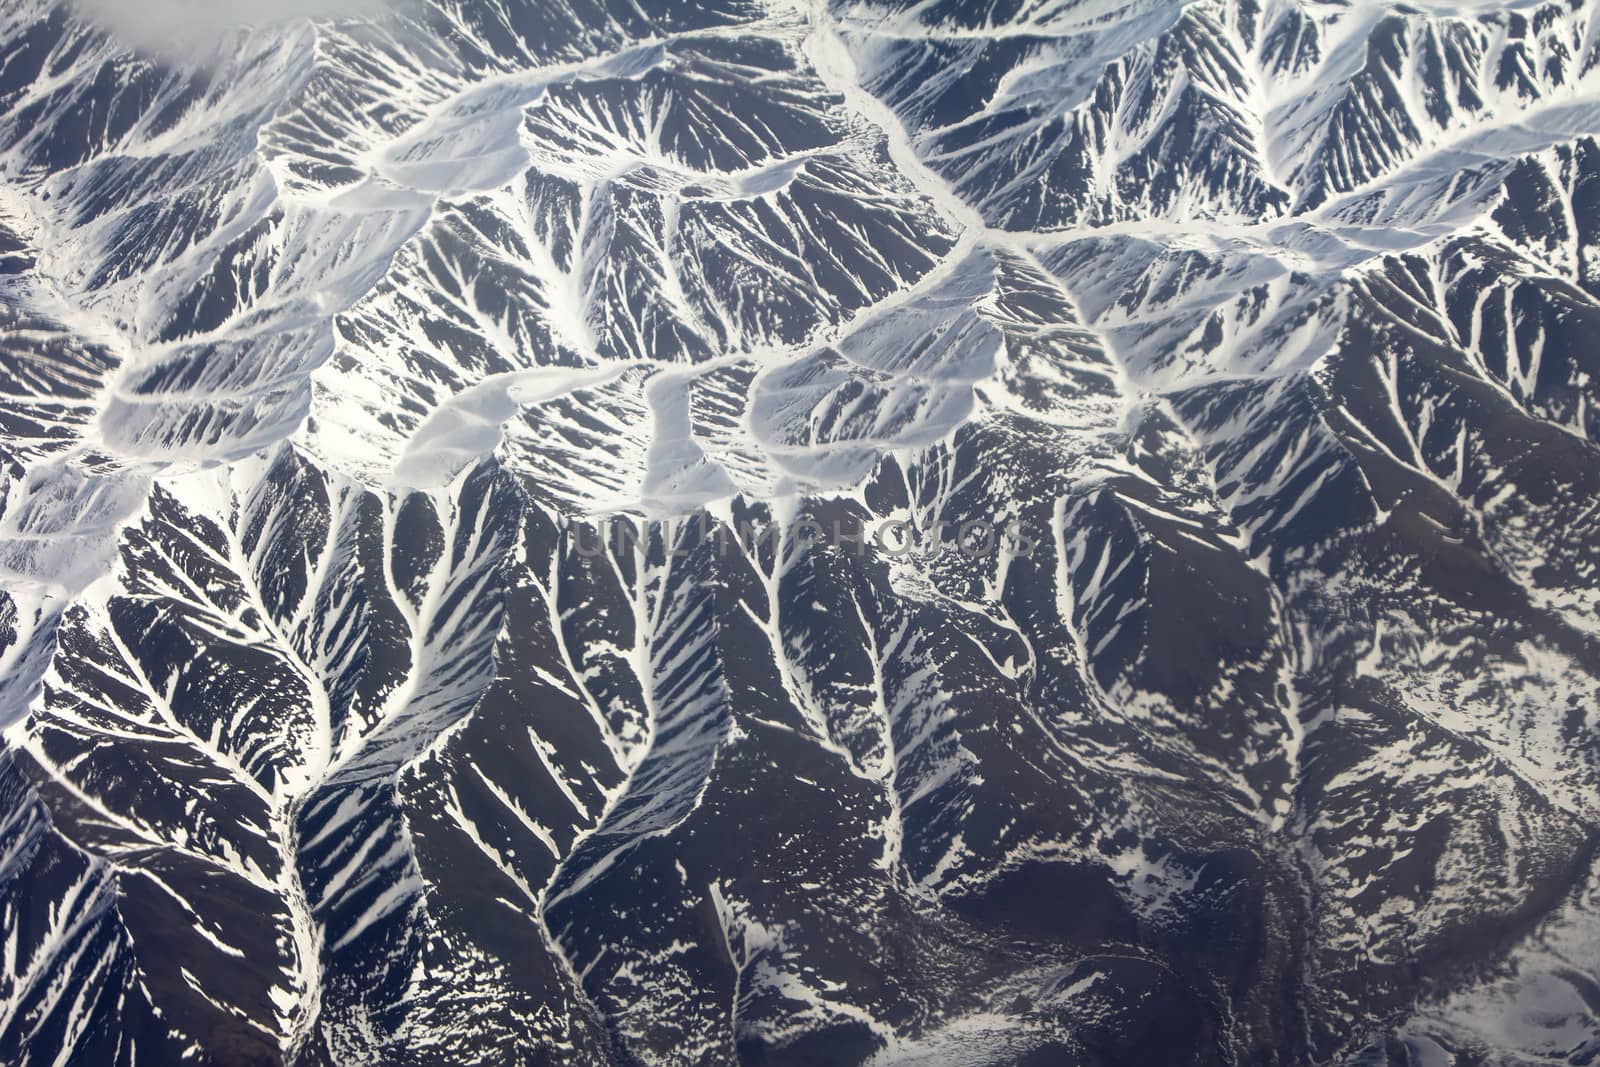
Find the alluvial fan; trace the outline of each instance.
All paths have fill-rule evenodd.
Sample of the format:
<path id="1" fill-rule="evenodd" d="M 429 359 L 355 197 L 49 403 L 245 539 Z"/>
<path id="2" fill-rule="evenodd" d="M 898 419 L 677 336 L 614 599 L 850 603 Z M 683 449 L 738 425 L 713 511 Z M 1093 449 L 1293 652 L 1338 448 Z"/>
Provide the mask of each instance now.
<path id="1" fill-rule="evenodd" d="M 5 0 L 0 29 L 0 1064 L 39 1065 L 1203 1065 L 1600 1064 L 1600 3 L 1587 0 L 395 0 L 283 4 Z"/>

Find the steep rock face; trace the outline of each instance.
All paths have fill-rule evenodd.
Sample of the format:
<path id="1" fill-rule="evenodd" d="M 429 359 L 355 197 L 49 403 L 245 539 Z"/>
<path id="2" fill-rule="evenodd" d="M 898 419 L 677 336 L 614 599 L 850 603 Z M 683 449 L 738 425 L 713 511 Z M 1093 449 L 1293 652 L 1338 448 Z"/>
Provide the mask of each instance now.
<path id="1" fill-rule="evenodd" d="M 21 1064 L 1585 1063 L 1600 1050 L 1596 899 L 1599 493 L 1595 258 L 1600 87 L 1592 6 L 1101 0 L 620 3 L 422 0 L 231 26 L 224 10 L 166 41 L 90 5 L 18 0 L 0 16 L 0 1061 Z"/>

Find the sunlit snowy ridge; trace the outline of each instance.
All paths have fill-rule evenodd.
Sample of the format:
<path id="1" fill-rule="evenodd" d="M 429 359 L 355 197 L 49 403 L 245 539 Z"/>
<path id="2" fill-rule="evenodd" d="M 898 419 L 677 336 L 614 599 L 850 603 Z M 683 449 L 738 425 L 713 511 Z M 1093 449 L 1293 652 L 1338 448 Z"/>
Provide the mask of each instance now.
<path id="1" fill-rule="evenodd" d="M 0 474 L 0 1063 L 494 1064 L 1534 1063 L 1600 1052 L 1595 853 L 1600 806 L 1599 452 L 1600 34 L 1591 4 L 880 0 L 394 0 L 240 24 L 227 9 L 157 36 L 94 4 L 17 0 L 0 9 Z M 661 538 L 659 520 L 698 515 L 729 529 L 751 520 L 1026 524 L 1043 535 L 1034 551 L 883 553 Z M 621 516 L 650 524 L 638 550 L 578 552 L 581 535 Z"/>

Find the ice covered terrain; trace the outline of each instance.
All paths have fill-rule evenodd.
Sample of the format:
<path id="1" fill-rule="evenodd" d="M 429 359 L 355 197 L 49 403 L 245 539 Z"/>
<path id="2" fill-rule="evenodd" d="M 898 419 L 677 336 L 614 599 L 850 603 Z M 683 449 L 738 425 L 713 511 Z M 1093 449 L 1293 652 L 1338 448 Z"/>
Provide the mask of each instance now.
<path id="1" fill-rule="evenodd" d="M 1600 27 L 1594 3 L 1266 0 L 428 0 L 207 6 L 6 0 L 0 22 L 0 1064 L 82 1065 L 1362 1065 L 1600 1063 Z M 896 522 L 923 533 L 976 519 L 1033 532 L 974 555 L 923 537 L 907 552 L 808 543 L 799 526 Z M 763 521 L 784 532 L 768 542 L 723 535 Z"/>

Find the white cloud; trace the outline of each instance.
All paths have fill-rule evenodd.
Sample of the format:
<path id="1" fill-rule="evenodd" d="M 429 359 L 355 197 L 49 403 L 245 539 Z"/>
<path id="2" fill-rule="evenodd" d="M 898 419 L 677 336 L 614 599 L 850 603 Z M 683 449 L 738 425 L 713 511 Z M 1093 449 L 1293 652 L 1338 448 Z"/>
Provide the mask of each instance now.
<path id="1" fill-rule="evenodd" d="M 396 0 L 75 0 L 85 16 L 139 47 L 166 51 L 239 28 L 279 24 L 303 19 L 371 16 L 398 5 Z"/>

